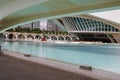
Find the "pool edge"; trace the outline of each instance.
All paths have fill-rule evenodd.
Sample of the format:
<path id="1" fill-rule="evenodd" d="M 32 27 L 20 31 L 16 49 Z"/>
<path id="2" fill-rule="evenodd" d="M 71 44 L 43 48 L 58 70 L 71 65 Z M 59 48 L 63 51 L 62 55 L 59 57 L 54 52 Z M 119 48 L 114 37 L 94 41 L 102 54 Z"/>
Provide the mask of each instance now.
<path id="1" fill-rule="evenodd" d="M 29 61 L 34 62 L 40 64 L 41 64 L 55 68 L 63 70 L 70 72 L 76 73 L 82 75 L 83 75 L 94 78 L 101 80 L 120 80 L 120 74 L 110 72 L 106 71 L 104 71 L 97 69 L 93 68 L 93 70 L 91 71 L 83 70 L 78 67 L 79 66 L 74 65 L 61 62 L 53 60 L 51 60 L 43 58 L 36 57 L 34 56 L 26 57 L 22 54 L 18 54 L 17 52 L 8 51 L 6 50 L 2 50 L 3 54 L 4 54 L 14 57 Z"/>

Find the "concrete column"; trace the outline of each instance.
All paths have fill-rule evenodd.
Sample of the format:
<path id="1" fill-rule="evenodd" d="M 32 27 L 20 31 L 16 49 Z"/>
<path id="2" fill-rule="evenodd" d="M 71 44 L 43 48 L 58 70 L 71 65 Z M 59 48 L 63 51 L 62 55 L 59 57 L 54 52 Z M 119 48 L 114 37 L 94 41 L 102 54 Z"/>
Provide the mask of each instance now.
<path id="1" fill-rule="evenodd" d="M 112 34 L 114 38 L 117 42 L 118 43 L 120 43 L 120 37 L 119 33 L 117 34 Z"/>
<path id="2" fill-rule="evenodd" d="M 27 40 L 27 35 L 23 35 L 25 36 L 25 40 Z"/>
<path id="3" fill-rule="evenodd" d="M 34 41 L 35 39 L 35 35 L 33 35 Z"/>
<path id="4" fill-rule="evenodd" d="M 8 40 L 8 35 L 6 33 L 5 37 L 6 35 L 6 40 Z"/>
<path id="5" fill-rule="evenodd" d="M 16 39 L 14 40 L 18 40 L 18 35 L 15 35 Z"/>

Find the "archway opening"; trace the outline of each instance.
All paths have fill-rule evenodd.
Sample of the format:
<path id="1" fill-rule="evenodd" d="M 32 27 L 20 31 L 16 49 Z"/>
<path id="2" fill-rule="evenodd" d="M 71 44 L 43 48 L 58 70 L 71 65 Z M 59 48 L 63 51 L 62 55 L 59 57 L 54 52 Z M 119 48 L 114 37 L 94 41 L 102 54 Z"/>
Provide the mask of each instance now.
<path id="1" fill-rule="evenodd" d="M 36 35 L 35 38 L 35 39 L 40 40 L 42 37 L 40 35 Z"/>
<path id="2" fill-rule="evenodd" d="M 18 39 L 22 40 L 20 39 L 24 40 L 25 38 L 25 36 L 21 34 L 19 34 L 18 37 Z"/>
<path id="3" fill-rule="evenodd" d="M 44 38 L 48 40 L 49 39 L 51 38 L 48 36 L 44 36 Z"/>
<path id="4" fill-rule="evenodd" d="M 16 39 L 16 36 L 13 34 L 9 34 L 8 37 L 8 39 L 13 40 L 11 39 Z"/>
<path id="5" fill-rule="evenodd" d="M 59 35 L 58 40 L 64 40 L 64 37 L 60 36 Z"/>
<path id="6" fill-rule="evenodd" d="M 66 38 L 65 36 L 65 40 L 70 41 L 71 41 L 71 39 L 68 35 Z"/>
<path id="7" fill-rule="evenodd" d="M 74 41 L 78 41 L 78 38 L 76 37 L 72 37 L 73 42 Z"/>
<path id="8" fill-rule="evenodd" d="M 57 40 L 57 37 L 53 36 L 52 35 L 51 40 Z"/>
<path id="9" fill-rule="evenodd" d="M 32 40 L 35 38 L 31 35 L 29 35 L 28 34 L 27 39 Z"/>
<path id="10" fill-rule="evenodd" d="M 0 40 L 5 40 L 6 38 L 6 36 L 4 34 L 0 33 Z"/>

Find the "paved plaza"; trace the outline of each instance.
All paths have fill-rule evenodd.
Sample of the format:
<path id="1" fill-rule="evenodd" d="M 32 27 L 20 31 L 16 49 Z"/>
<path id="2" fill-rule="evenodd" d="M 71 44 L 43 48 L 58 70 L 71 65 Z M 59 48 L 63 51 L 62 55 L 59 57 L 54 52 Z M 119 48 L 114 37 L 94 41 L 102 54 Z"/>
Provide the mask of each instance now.
<path id="1" fill-rule="evenodd" d="M 10 56 L 4 55 L 2 53 L 2 56 L 0 56 L 0 80 L 97 80 L 95 79 L 81 75 L 76 74 L 69 72 L 68 72 L 61 70 L 57 69 L 42 65 L 28 61 L 27 61 L 20 59 L 15 58 Z"/>

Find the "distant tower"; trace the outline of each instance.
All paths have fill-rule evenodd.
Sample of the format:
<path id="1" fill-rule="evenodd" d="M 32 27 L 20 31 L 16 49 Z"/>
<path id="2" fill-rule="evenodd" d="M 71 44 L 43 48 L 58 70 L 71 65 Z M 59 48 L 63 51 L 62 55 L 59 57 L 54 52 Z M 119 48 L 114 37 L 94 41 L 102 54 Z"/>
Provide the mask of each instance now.
<path id="1" fill-rule="evenodd" d="M 33 29 L 33 23 L 35 22 L 32 22 L 31 25 L 31 29 Z"/>
<path id="2" fill-rule="evenodd" d="M 38 21 L 30 23 L 31 25 L 30 29 L 39 28 L 40 30 L 40 21 Z"/>
<path id="3" fill-rule="evenodd" d="M 47 30 L 47 20 L 41 20 L 40 23 L 40 29 L 43 30 Z"/>
<path id="4" fill-rule="evenodd" d="M 52 31 L 53 29 L 56 33 L 57 32 L 60 30 L 55 22 L 51 20 L 48 20 L 47 26 L 47 30 Z"/>

